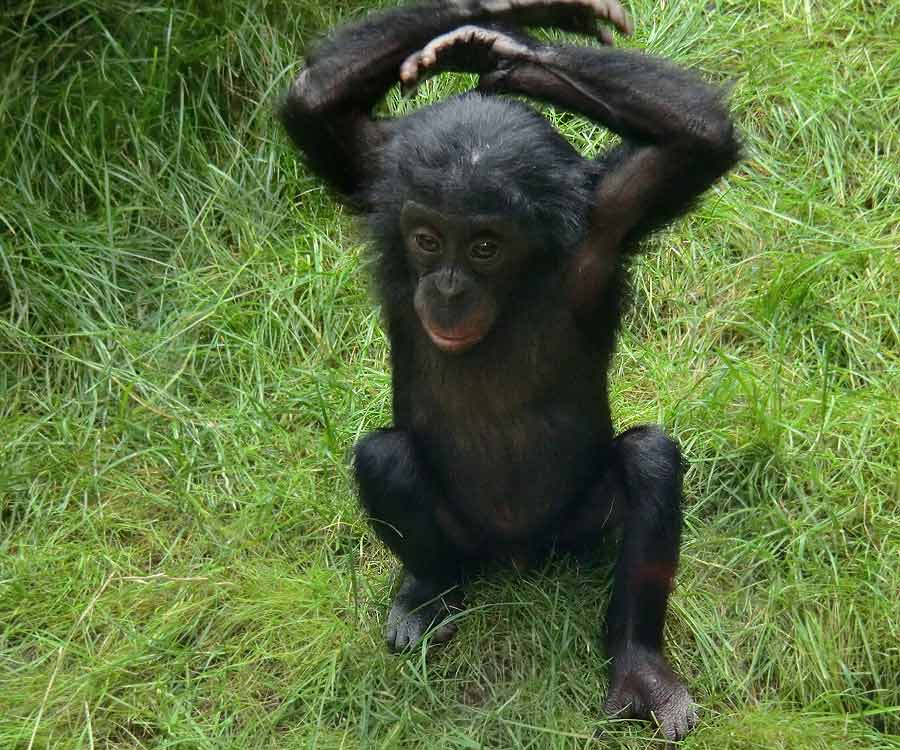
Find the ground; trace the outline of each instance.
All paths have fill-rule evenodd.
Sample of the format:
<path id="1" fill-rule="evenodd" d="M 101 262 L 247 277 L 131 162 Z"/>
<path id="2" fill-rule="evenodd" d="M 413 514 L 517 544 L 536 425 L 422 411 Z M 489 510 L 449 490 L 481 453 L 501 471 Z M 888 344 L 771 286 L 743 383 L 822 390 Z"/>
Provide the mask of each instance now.
<path id="1" fill-rule="evenodd" d="M 391 657 L 381 644 L 393 564 L 357 511 L 346 466 L 347 449 L 361 433 L 390 421 L 386 341 L 367 290 L 360 232 L 296 159 L 271 114 L 309 39 L 339 19 L 361 14 L 363 2 L 164 2 L 11 0 L 0 16 L 0 748 L 633 748 L 658 747 L 648 726 L 604 720 L 605 671 L 597 624 L 608 595 L 608 564 L 590 570 L 561 558 L 536 571 L 476 582 L 456 641 L 433 652 Z M 634 45 L 697 67 L 711 80 L 732 84 L 731 102 L 747 144 L 747 158 L 688 218 L 656 238 L 636 270 L 635 298 L 614 367 L 612 396 L 618 427 L 660 421 L 681 441 L 687 459 L 685 548 L 667 629 L 668 653 L 700 702 L 700 724 L 685 749 L 900 748 L 900 408 L 900 257 L 900 5 L 889 0 L 636 1 Z M 609 142 L 602 130 L 567 114 L 547 113 L 586 154 Z M 396 112 L 439 98 L 468 81 L 449 77 L 431 81 L 411 103 L 394 96 L 386 106 Z"/>

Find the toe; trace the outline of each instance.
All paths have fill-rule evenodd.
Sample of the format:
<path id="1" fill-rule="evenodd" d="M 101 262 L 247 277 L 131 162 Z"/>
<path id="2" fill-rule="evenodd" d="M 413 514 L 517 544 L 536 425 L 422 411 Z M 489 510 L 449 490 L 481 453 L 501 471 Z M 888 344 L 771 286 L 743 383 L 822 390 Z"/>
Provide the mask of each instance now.
<path id="1" fill-rule="evenodd" d="M 396 642 L 398 651 L 404 651 L 413 647 L 419 639 L 415 624 L 405 620 L 399 631 L 398 637 Z"/>
<path id="2" fill-rule="evenodd" d="M 402 647 L 400 644 L 400 635 L 397 629 L 389 628 L 386 633 L 385 638 L 386 645 L 390 651 L 395 652 L 401 651 Z"/>
<path id="3" fill-rule="evenodd" d="M 604 711 L 608 717 L 620 719 L 631 719 L 637 717 L 635 702 L 633 696 L 626 693 L 617 691 L 609 696 L 604 705 Z"/>
<path id="4" fill-rule="evenodd" d="M 456 623 L 446 623 L 437 627 L 432 633 L 431 638 L 432 642 L 439 643 L 445 643 L 455 636 L 458 629 Z"/>
<path id="5" fill-rule="evenodd" d="M 389 649 L 394 652 L 398 652 L 403 651 L 415 644 L 418 639 L 416 636 L 416 623 L 409 617 L 401 617 L 397 616 L 392 612 L 389 616 L 386 631 L 386 642 Z"/>
<path id="6" fill-rule="evenodd" d="M 679 740 L 685 738 L 696 722 L 696 714 L 690 696 L 685 690 L 673 696 L 656 710 L 653 711 L 653 715 L 667 739 L 672 740 Z"/>

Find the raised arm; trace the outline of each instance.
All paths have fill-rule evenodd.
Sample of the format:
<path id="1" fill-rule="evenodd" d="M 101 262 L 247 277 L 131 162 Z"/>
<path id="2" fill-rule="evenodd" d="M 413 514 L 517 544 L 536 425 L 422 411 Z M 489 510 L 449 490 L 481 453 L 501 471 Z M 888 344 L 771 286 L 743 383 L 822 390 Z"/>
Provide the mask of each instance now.
<path id="1" fill-rule="evenodd" d="M 465 69 L 481 73 L 480 88 L 487 91 L 520 94 L 550 102 L 588 117 L 622 136 L 624 144 L 605 156 L 591 221 L 591 244 L 594 251 L 632 246 L 641 235 L 686 211 L 694 199 L 737 162 L 740 148 L 720 92 L 689 72 L 660 59 L 635 52 L 596 48 L 542 45 L 494 30 L 472 26 L 444 35 L 407 59 L 402 68 L 406 85 L 444 69 Z"/>
<path id="2" fill-rule="evenodd" d="M 279 116 L 292 140 L 305 155 L 312 169 L 352 204 L 361 200 L 361 190 L 371 178 L 371 159 L 367 156 L 386 138 L 391 121 L 373 119 L 371 110 L 398 80 L 401 63 L 411 54 L 427 45 L 430 40 L 465 24 L 498 22 L 515 26 L 544 25 L 596 35 L 604 42 L 612 40 L 608 31 L 596 25 L 596 18 L 608 20 L 621 28 L 626 21 L 617 4 L 608 0 L 444 0 L 382 12 L 359 23 L 341 28 L 308 57 L 306 67 L 294 81 L 280 107 Z M 609 8 L 617 9 L 611 17 Z"/>
<path id="3" fill-rule="evenodd" d="M 625 144 L 610 155 L 608 169 L 599 186 L 592 219 L 595 241 L 623 243 L 628 247 L 642 235 L 684 213 L 697 197 L 737 162 L 740 149 L 729 114 L 723 105 L 721 92 L 701 81 L 696 75 L 657 58 L 630 51 L 570 47 L 544 48 L 539 51 L 537 59 L 495 74 L 481 82 L 484 87 L 500 91 L 520 93 L 551 101 L 595 120 L 622 136 Z"/>

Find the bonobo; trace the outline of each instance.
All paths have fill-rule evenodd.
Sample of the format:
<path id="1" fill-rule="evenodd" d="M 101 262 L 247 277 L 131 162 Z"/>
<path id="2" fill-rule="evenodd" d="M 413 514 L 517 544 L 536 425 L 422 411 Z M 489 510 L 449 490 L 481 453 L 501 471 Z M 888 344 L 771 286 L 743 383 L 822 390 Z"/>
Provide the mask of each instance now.
<path id="1" fill-rule="evenodd" d="M 627 266 L 645 235 L 688 210 L 694 199 L 737 162 L 740 149 L 720 92 L 668 62 L 638 53 L 601 47 L 546 45 L 523 31 L 539 24 L 611 41 L 610 26 L 629 34 L 630 22 L 616 0 L 447 0 L 391 10 L 337 31 L 312 54 L 281 104 L 280 119 L 314 171 L 353 209 L 365 215 L 372 237 L 375 279 L 390 342 L 393 383 L 393 426 L 366 435 L 355 447 L 353 462 L 361 502 L 374 530 L 404 566 L 404 576 L 387 619 L 387 644 L 396 650 L 414 645 L 430 629 L 433 642 L 449 639 L 457 627 L 445 621 L 449 592 L 490 561 L 533 561 L 550 551 L 598 547 L 604 535 L 620 531 L 621 546 L 604 634 L 611 665 L 608 714 L 655 719 L 668 739 L 682 737 L 696 721 L 691 698 L 662 655 L 663 622 L 678 558 L 681 527 L 681 461 L 678 445 L 657 426 L 636 427 L 614 437 L 606 385 L 628 281 Z M 376 118 L 371 111 L 396 82 L 409 87 L 444 70 L 479 74 L 478 89 L 400 118 Z M 536 110 L 500 94 L 525 95 L 583 115 L 621 136 L 621 143 L 594 160 L 584 159 Z"/>

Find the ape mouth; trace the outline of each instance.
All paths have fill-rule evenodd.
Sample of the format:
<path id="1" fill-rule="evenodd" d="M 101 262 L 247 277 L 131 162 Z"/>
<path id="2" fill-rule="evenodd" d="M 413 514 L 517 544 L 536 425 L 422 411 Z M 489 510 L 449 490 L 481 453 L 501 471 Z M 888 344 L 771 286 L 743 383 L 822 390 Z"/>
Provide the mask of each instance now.
<path id="1" fill-rule="evenodd" d="M 422 327 L 424 327 L 430 338 L 437 348 L 447 353 L 460 353 L 472 347 L 478 343 L 484 338 L 485 331 L 439 331 L 427 324 Z"/>

